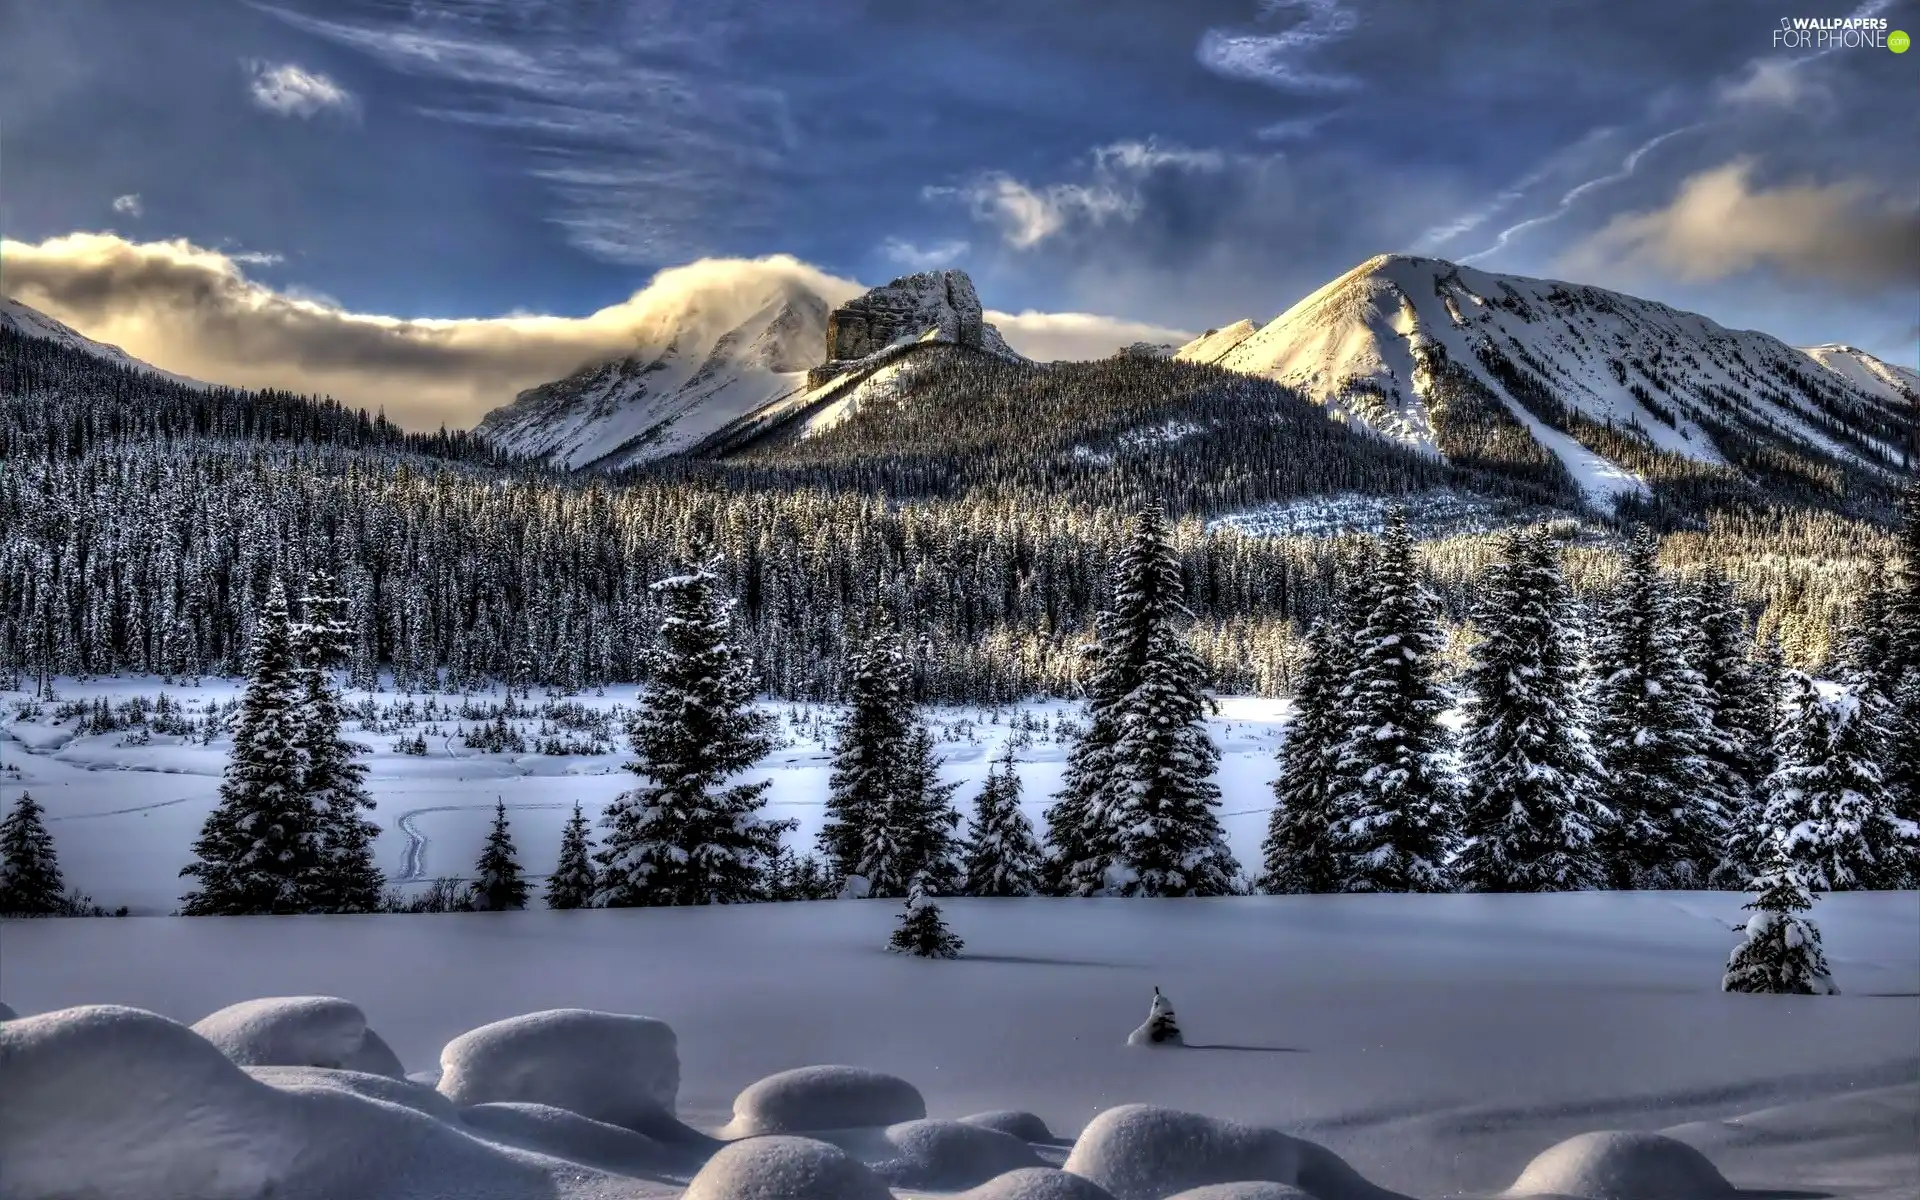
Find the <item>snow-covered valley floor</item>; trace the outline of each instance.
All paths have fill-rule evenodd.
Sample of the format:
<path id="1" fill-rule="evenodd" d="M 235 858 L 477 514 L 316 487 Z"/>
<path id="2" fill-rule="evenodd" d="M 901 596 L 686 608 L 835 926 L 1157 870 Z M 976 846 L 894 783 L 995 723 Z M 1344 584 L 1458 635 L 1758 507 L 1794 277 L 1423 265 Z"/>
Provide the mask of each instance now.
<path id="1" fill-rule="evenodd" d="M 368 748 L 369 784 L 382 830 L 375 853 L 390 882 L 421 885 L 439 875 L 468 876 L 484 842 L 497 798 L 505 802 L 522 867 L 536 877 L 552 870 L 563 825 L 577 800 L 592 819 L 635 779 L 623 766 L 632 757 L 617 726 L 637 703 L 634 687 L 550 699 L 538 690 L 525 702 L 535 713 L 508 723 L 529 744 L 526 752 L 487 753 L 468 747 L 460 735 L 489 723 L 456 715 L 464 703 L 487 712 L 506 698 L 500 691 L 469 696 L 348 692 L 350 709 L 370 699 L 380 715 L 371 728 L 350 718 L 346 736 Z M 228 704 L 240 694 L 238 682 L 209 679 L 191 688 L 142 677 L 58 682 L 57 700 L 26 709 L 28 693 L 0 691 L 0 806 L 27 789 L 45 807 L 67 882 L 110 909 L 125 905 L 138 916 L 172 913 L 185 889 L 177 873 L 190 859 L 192 843 L 215 801 L 232 740 L 224 732 L 208 745 L 191 736 L 129 730 L 89 733 L 79 715 L 56 720 L 61 706 L 167 696 L 196 721 L 209 703 Z M 1033 703 L 1000 709 L 940 708 L 926 710 L 940 742 L 944 779 L 960 783 L 954 803 L 967 813 L 993 759 L 1010 738 L 1016 739 L 1025 810 L 1038 829 L 1060 779 L 1075 705 Z M 1288 708 L 1285 701 L 1227 697 L 1208 725 L 1223 753 L 1219 780 L 1229 841 L 1245 865 L 1257 865 Z M 798 822 L 787 843 L 810 850 L 823 818 L 835 708 L 769 702 L 780 743 L 750 777 L 772 779 L 767 815 Z M 538 712 L 570 713 L 573 707 L 613 717 L 616 729 L 598 754 L 547 755 L 534 749 L 545 736 L 582 748 L 595 737 Z M 399 753 L 395 745 L 419 735 L 425 754 Z"/>
<path id="2" fill-rule="evenodd" d="M 858 901 L 694 909 L 343 917 L 56 920 L 0 922 L 0 999 L 26 1015 L 97 1004 L 130 1005 L 185 1024 L 252 997 L 320 995 L 352 1000 L 409 1073 L 433 1072 L 461 1033 L 519 1014 L 568 1007 L 657 1017 L 678 1033 L 677 1117 L 696 1130 L 728 1136 L 740 1093 L 769 1074 L 813 1064 L 845 1064 L 897 1075 L 917 1087 L 934 1119 L 1009 1108 L 1034 1112 L 1059 1139 L 1018 1152 L 1056 1166 L 1097 1113 L 1148 1103 L 1276 1129 L 1323 1145 L 1376 1185 L 1420 1199 L 1501 1194 L 1543 1150 L 1587 1130 L 1665 1130 L 1700 1149 L 1748 1195 L 1920 1198 L 1920 893 L 1830 895 L 1815 910 L 1841 996 L 1807 998 L 1724 995 L 1717 988 L 1744 896 L 1712 893 L 1236 898 L 1211 901 L 947 900 L 943 906 L 966 951 L 952 963 L 885 954 L 896 905 Z M 118 1198 L 202 1200 L 281 1200 L 593 1200 L 687 1195 L 690 1200 L 862 1200 L 860 1191 L 729 1190 L 711 1173 L 687 1188 L 712 1146 L 672 1147 L 550 1109 L 464 1108 L 421 1087 L 334 1072 L 232 1067 L 196 1035 L 158 1020 L 100 1011 L 0 1025 L 0 1199 L 62 1195 L 27 1172 L 118 1162 Z M 165 912 L 180 889 L 174 876 L 216 790 L 226 745 L 135 744 L 1 708 L 0 804 L 28 787 L 45 800 L 68 877 L 103 902 Z M 478 755 L 441 741 L 424 758 L 391 751 L 400 731 L 354 733 L 371 746 L 387 871 L 464 872 L 497 793 L 511 805 L 599 805 L 623 786 L 618 749 L 601 756 Z M 957 1192 L 998 1174 L 942 1125 L 889 1130 L 819 1130 L 885 1175 L 898 1197 Z M 1256 850 L 1283 710 L 1269 702 L 1229 701 L 1218 723 L 1229 830 L 1243 860 Z M 778 706 L 790 742 L 763 766 L 809 843 L 826 777 L 817 714 Z M 943 712 L 948 772 L 968 794 L 1015 718 Z M 505 1072 L 607 1099 L 611 1043 L 596 1041 Z M 1110 1193 L 987 1185 L 976 1200 L 1157 1199 L 1217 1176 L 1162 1174 L 1129 1190 L 1109 1171 Z M 1022 756 L 1029 811 L 1037 815 L 1059 774 L 1058 708 L 1039 707 Z M 567 809 L 515 807 L 510 814 L 529 870 L 545 870 Z M 1128 1048 L 1156 986 L 1177 1005 L 1185 1048 Z M 225 1176 L 179 1192 L 156 1186 L 166 1162 L 229 1162 Z M 63 684 L 62 698 L 154 695 L 152 680 Z M 1111 1123 L 1073 1151 L 1085 1162 L 1117 1153 Z M 1131 1151 L 1160 1162 L 1185 1135 L 1164 1132 Z M 1327 1183 L 1313 1200 L 1376 1200 L 1381 1193 Z M 1291 1181 L 1272 1163 L 1245 1171 Z"/>

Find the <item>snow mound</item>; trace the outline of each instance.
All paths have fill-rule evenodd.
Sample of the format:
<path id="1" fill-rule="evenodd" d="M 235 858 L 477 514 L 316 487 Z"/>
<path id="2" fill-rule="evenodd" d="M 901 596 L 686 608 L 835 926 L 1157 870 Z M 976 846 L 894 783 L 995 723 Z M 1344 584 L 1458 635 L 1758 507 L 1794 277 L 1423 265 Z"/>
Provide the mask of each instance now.
<path id="1" fill-rule="evenodd" d="M 1008 1134 L 1026 1143 L 1046 1143 L 1054 1140 L 1052 1132 L 1042 1119 L 1033 1113 L 1016 1110 L 994 1110 L 965 1116 L 958 1119 L 963 1123 Z"/>
<path id="2" fill-rule="evenodd" d="M 890 1126 L 883 1135 L 898 1157 L 873 1167 L 875 1174 L 893 1186 L 950 1190 L 971 1186 L 1017 1169 L 1043 1166 L 1042 1162 L 1027 1144 L 1009 1134 L 953 1120 L 916 1120 Z"/>
<path id="3" fill-rule="evenodd" d="M 835 1146 L 805 1138 L 770 1135 L 726 1146 L 691 1180 L 683 1200 L 894 1200 L 886 1186 L 866 1167 Z"/>
<path id="4" fill-rule="evenodd" d="M 464 1033 L 443 1047 L 438 1090 L 461 1107 L 491 1102 L 527 1102 L 563 1108 L 597 1121 L 654 1134 L 671 1129 L 680 1076 L 676 1036 L 668 1024 L 651 1018 L 578 1009 L 557 1009 L 508 1018 Z"/>
<path id="5" fill-rule="evenodd" d="M 1571 1200 L 1704 1200 L 1737 1194 L 1705 1154 L 1685 1143 L 1657 1133 L 1612 1131 L 1582 1134 L 1549 1148 L 1530 1162 L 1507 1195 L 1516 1197 L 1549 1196 Z"/>
<path id="6" fill-rule="evenodd" d="M 355 1071 L 401 1079 L 405 1069 L 388 1046 L 368 1027 L 363 1011 L 347 1000 L 331 997 L 308 996 L 264 998 L 242 1002 L 217 1011 L 193 1025 L 192 1030 L 220 1049 L 229 1059 L 242 1066 L 318 1067 Z"/>
<path id="7" fill-rule="evenodd" d="M 1066 1170 L 1098 1183 L 1119 1200 L 1160 1200 L 1205 1185 L 1263 1181 L 1292 1185 L 1307 1191 L 1317 1200 L 1384 1200 L 1395 1195 L 1364 1180 L 1346 1163 L 1322 1147 L 1275 1131 L 1149 1105 L 1126 1105 L 1104 1111 L 1086 1126 L 1064 1164 Z"/>
<path id="8" fill-rule="evenodd" d="M 649 1136 L 548 1105 L 525 1103 L 488 1103 L 461 1109 L 455 1119 L 472 1133 L 488 1141 L 626 1175 L 693 1169 L 704 1155 L 704 1150 L 665 1143 Z"/>
<path id="9" fill-rule="evenodd" d="M 1286 1184 L 1256 1181 L 1209 1185 L 1180 1193 L 1169 1200 L 1317 1200 L 1311 1194 Z"/>
<path id="10" fill-rule="evenodd" d="M 296 1130 L 275 1119 L 277 1096 L 186 1026 L 142 1010 L 118 1006 L 82 1006 L 0 1024 L 0 1153 L 7 1196 L 86 1196 L 94 1200 L 252 1200 L 277 1183 L 306 1147 Z"/>
<path id="11" fill-rule="evenodd" d="M 925 1118 L 925 1102 L 915 1086 L 897 1077 L 857 1067 L 829 1065 L 798 1068 L 764 1078 L 746 1088 L 734 1101 L 734 1118 L 721 1136 L 731 1138 L 825 1130 L 888 1126 Z"/>
<path id="12" fill-rule="evenodd" d="M 1009 1172 L 957 1196 L 954 1200 L 1113 1200 L 1111 1194 L 1096 1184 L 1078 1175 L 1050 1168 L 1029 1168 Z"/>
<path id="13" fill-rule="evenodd" d="M 12 1020 L 18 1018 L 18 1013 L 3 1002 L 0 1002 L 0 1021 Z"/>
<path id="14" fill-rule="evenodd" d="M 450 1122 L 457 1119 L 458 1113 L 453 1103 L 430 1086 L 408 1080 L 356 1071 L 300 1066 L 259 1066 L 242 1068 L 247 1075 L 282 1092 L 307 1092 L 322 1090 L 344 1093 L 410 1109 L 437 1120 Z"/>

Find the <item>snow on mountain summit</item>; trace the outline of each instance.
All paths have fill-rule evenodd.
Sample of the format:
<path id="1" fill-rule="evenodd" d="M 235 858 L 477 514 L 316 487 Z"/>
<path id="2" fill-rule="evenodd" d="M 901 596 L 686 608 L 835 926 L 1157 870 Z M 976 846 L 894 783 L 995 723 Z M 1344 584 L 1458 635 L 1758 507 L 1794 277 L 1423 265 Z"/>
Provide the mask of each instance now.
<path id="1" fill-rule="evenodd" d="M 1846 344 L 1831 343 L 1801 348 L 1801 352 L 1820 364 L 1837 373 L 1862 390 L 1894 402 L 1912 405 L 1920 402 L 1920 373 L 1910 368 L 1887 362 L 1867 352 Z"/>
<path id="2" fill-rule="evenodd" d="M 694 297 L 684 306 L 651 313 L 637 334 L 635 350 L 618 359 L 588 364 L 568 377 L 527 390 L 483 419 L 477 431 L 503 449 L 570 469 L 615 468 L 655 459 L 693 445 L 722 426 L 804 386 L 807 370 L 822 359 L 826 342 L 828 301 L 797 281 L 782 278 L 747 296 Z"/>
<path id="3" fill-rule="evenodd" d="M 1489 394 L 1564 465 L 1592 501 L 1646 490 L 1630 464 L 1595 448 L 1610 439 L 1705 464 L 1725 464 L 1724 437 L 1762 438 L 1872 469 L 1898 470 L 1903 415 L 1895 409 L 1897 370 L 1855 352 L 1829 346 L 1801 352 L 1763 333 L 1728 330 L 1707 318 L 1597 287 L 1490 273 L 1431 258 L 1381 254 L 1336 278 L 1257 330 L 1247 321 L 1212 332 L 1181 349 L 1178 357 L 1273 379 L 1300 389 L 1340 419 L 1361 422 L 1398 441 L 1437 453 L 1447 452 L 1446 405 L 1438 393 L 1443 379 Z M 1830 369 L 1808 371 L 1809 359 Z"/>

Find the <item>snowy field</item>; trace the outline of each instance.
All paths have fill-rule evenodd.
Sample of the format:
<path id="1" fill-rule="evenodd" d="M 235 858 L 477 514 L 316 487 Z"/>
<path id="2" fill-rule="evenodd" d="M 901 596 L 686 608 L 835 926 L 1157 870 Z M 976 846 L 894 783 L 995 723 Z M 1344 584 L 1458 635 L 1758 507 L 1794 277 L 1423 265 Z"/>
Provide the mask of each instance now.
<path id="1" fill-rule="evenodd" d="M 505 802 L 523 869 L 542 877 L 556 861 L 562 827 L 577 800 L 592 818 L 636 779 L 622 767 L 631 757 L 619 728 L 636 703 L 634 687 L 550 699 L 537 689 L 526 703 L 535 713 L 508 723 L 528 744 L 527 752 L 486 752 L 466 746 L 460 734 L 490 723 L 447 713 L 490 711 L 506 698 L 499 691 L 467 697 L 348 692 L 350 710 L 371 701 L 378 716 L 372 723 L 348 720 L 346 736 L 368 747 L 369 785 L 382 831 L 375 852 L 390 881 L 421 884 L 439 875 L 469 875 L 486 836 L 497 797 Z M 223 733 L 212 742 L 140 728 L 87 733 L 81 715 L 57 719 L 61 705 L 125 705 L 130 698 L 169 696 L 192 724 L 208 706 L 236 700 L 241 684 L 207 679 L 198 687 L 169 686 L 155 677 L 60 682 L 56 700 L 23 712 L 26 694 L 0 691 L 0 806 L 10 805 L 24 788 L 44 805 L 67 881 L 110 909 L 125 905 L 135 914 L 170 914 L 186 889 L 177 875 L 216 797 L 232 740 Z M 930 709 L 944 764 L 943 778 L 960 784 L 954 803 L 967 814 L 992 761 L 1009 739 L 1017 740 L 1026 811 L 1038 828 L 1062 773 L 1066 747 L 1061 724 L 1076 717 L 1075 706 L 1054 703 L 999 709 Z M 1219 779 L 1229 840 L 1245 865 L 1257 865 L 1286 710 L 1283 701 L 1226 697 L 1208 727 L 1224 753 Z M 834 708 L 770 703 L 780 744 L 752 776 L 774 780 L 767 815 L 798 820 L 788 844 L 807 851 L 823 819 Z M 553 755 L 535 751 L 544 736 L 584 749 L 595 733 L 566 726 L 573 705 L 614 718 L 602 754 Z M 418 735 L 426 754 L 402 754 L 394 746 Z"/>
<path id="2" fill-rule="evenodd" d="M 1426 896 L 1241 898 L 1212 901 L 950 901 L 949 918 L 968 946 L 957 962 L 903 959 L 881 951 L 896 905 L 854 901 L 724 908 L 402 916 L 24 921 L 4 924 L 5 1000 L 24 1013 L 94 1002 L 134 1005 L 187 1023 L 252 996 L 335 995 L 354 1001 L 408 1072 L 432 1072 L 446 1043 L 468 1029 L 534 1010 L 575 1007 L 658 1017 L 678 1032 L 678 1118 L 701 1131 L 721 1130 L 743 1090 L 765 1075 L 811 1064 L 845 1064 L 898 1075 L 916 1086 L 936 1119 L 998 1109 L 1030 1110 L 1065 1140 L 1112 1106 L 1145 1102 L 1273 1128 L 1326 1146 L 1372 1182 L 1408 1197 L 1491 1196 L 1510 1186 L 1535 1154 L 1585 1130 L 1667 1130 L 1702 1149 L 1733 1183 L 1759 1194 L 1887 1199 L 1920 1195 L 1920 1002 L 1920 896 L 1852 893 L 1823 900 L 1817 910 L 1842 996 L 1813 998 L 1725 995 L 1717 990 L 1738 895 L 1637 893 L 1504 897 Z M 696 1164 L 616 1161 L 614 1179 L 515 1190 L 427 1190 L 367 1149 L 325 1149 L 370 1171 L 319 1189 L 368 1199 L 675 1196 Z M 1157 985 L 1175 1002 L 1187 1047 L 1141 1049 L 1124 1045 Z M 941 1189 L 893 1162 L 898 1196 L 959 1190 L 1007 1168 L 968 1167 L 964 1157 Z M 613 1152 L 551 1130 L 515 1143 L 606 1167 Z M 143 1087 L 182 1097 L 179 1073 L 123 1075 L 112 1085 L 128 1107 L 147 1104 Z M 901 1153 L 877 1130 L 830 1135 L 882 1170 Z M 858 1192 L 736 1192 L 690 1191 L 707 1200 L 861 1200 Z M 608 1051 L 597 1041 L 555 1077 L 590 1080 Z M 162 1103 L 141 1125 L 150 1138 L 189 1137 Z M 445 1110 L 440 1121 L 470 1137 L 498 1137 L 492 1125 Z M 0 1155 L 7 1153 L 8 1107 L 29 1104 L 25 1090 L 0 1101 Z M 1619 1193 L 1614 1200 L 1688 1200 L 1715 1192 Z M 1354 1200 L 1379 1193 L 1330 1187 L 1314 1200 Z M 96 1148 L 114 1131 L 82 1123 L 78 1137 Z M 1039 1200 L 1069 1193 L 1004 1191 L 979 1195 Z M 1038 1161 L 1060 1163 L 1066 1145 L 1039 1144 Z M 608 1102 L 599 1090 L 574 1106 Z"/>
<path id="3" fill-rule="evenodd" d="M 794 1128 L 841 1145 L 902 1197 L 977 1191 L 975 1200 L 1155 1200 L 1220 1178 L 1225 1151 L 1184 1175 L 1166 1166 L 1189 1135 L 1115 1106 L 1148 1103 L 1274 1129 L 1323 1145 L 1374 1185 L 1317 1174 L 1312 1200 L 1503 1195 L 1537 1154 L 1588 1130 L 1663 1130 L 1703 1151 L 1748 1197 L 1920 1198 L 1920 894 L 1831 895 L 1815 908 L 1841 996 L 1728 996 L 1717 990 L 1742 895 L 1642 893 L 1530 896 L 1341 896 L 1172 901 L 953 900 L 945 905 L 967 951 L 954 963 L 903 959 L 882 952 L 895 904 L 844 902 L 693 909 L 349 917 L 12 921 L 0 925 L 0 999 L 26 1015 L 90 1004 L 130 1005 L 185 1024 L 252 997 L 318 995 L 350 999 L 394 1054 L 392 1074 L 456 1068 L 441 1090 L 338 1073 L 234 1066 L 182 1027 L 123 1013 L 0 1024 L 0 1150 L 17 1180 L 66 1161 L 117 1162 L 101 1145 L 174 1147 L 175 1166 L 253 1155 L 218 1181 L 161 1189 L 159 1158 L 128 1160 L 117 1197 L 203 1199 L 277 1197 L 494 1200 L 635 1198 L 861 1200 L 866 1183 L 756 1192 L 726 1172 L 776 1169 L 743 1150 L 702 1170 L 721 1138 L 750 1129 L 735 1099 L 757 1079 L 810 1064 L 844 1064 L 903 1077 L 935 1119 L 1010 1108 L 1037 1114 L 1053 1137 L 1026 1128 L 1013 1146 L 943 1124 L 887 1125 L 919 1115 L 898 1094 L 858 1120 L 802 1094 Z M 226 739 L 137 729 L 83 733 L 88 716 L 20 707 L 0 694 L 0 804 L 28 788 L 45 801 L 68 877 L 101 903 L 165 913 L 181 890 L 175 874 L 216 792 Z M 505 797 L 528 869 L 544 871 L 573 801 L 595 810 L 625 785 L 624 754 L 481 753 L 463 745 L 459 697 L 415 698 L 411 720 L 384 692 L 366 729 L 389 875 L 420 880 L 469 868 L 495 796 Z M 558 1007 L 646 1015 L 677 1032 L 676 1142 L 613 1129 L 574 1114 L 626 1102 L 605 1035 L 541 1046 L 495 1073 L 521 1092 L 488 1094 L 450 1040 L 491 1022 Z M 1029 813 L 1037 818 L 1060 774 L 1066 706 L 937 713 L 947 777 L 962 782 L 962 808 L 1003 742 L 1017 739 Z M 1230 838 L 1245 863 L 1255 859 L 1285 710 L 1270 701 L 1227 700 L 1214 723 Z M 796 844 L 809 845 L 820 818 L 831 711 L 774 704 L 785 744 L 759 769 L 775 780 L 775 813 L 801 819 Z M 1213 1130 L 1206 1136 L 1256 1142 L 1229 1175 L 1306 1182 L 1275 1137 Z M 1155 986 L 1175 1001 L 1187 1047 L 1127 1048 Z M 163 690 L 157 679 L 62 683 L 61 703 L 118 706 Z M 525 740 L 593 741 L 595 717 L 559 708 L 514 723 Z M 167 689 L 188 729 L 233 686 Z M 1081 1167 L 1112 1190 L 1004 1172 L 1024 1162 Z M 1723 1194 L 1691 1184 L 1676 1191 L 1616 1190 L 1612 1200 L 1681 1200 Z M 1573 1175 L 1535 1172 L 1563 1194 L 1602 1196 Z M 580 702 L 603 714 L 634 699 L 624 691 Z M 0 1179 L 0 1198 L 61 1194 Z M 572 1110 L 517 1108 L 484 1101 L 533 1099 Z M 264 1146 L 306 1148 L 277 1166 Z M 1151 1168 L 1126 1185 L 1128 1154 Z M 297 1036 L 277 1052 L 306 1062 Z"/>

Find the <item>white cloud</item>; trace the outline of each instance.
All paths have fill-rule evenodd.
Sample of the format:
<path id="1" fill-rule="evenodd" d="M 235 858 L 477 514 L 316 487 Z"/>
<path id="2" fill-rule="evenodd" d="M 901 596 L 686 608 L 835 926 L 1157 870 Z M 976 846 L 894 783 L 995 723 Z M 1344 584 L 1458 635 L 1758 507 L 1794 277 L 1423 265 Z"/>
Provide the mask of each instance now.
<path id="1" fill-rule="evenodd" d="M 481 319 L 414 320 L 348 311 L 334 298 L 296 286 L 274 289 L 246 277 L 240 257 L 178 240 L 138 243 L 110 234 L 78 233 L 37 243 L 1 241 L 8 293 L 85 333 L 167 370 L 212 382 L 332 395 L 349 404 L 382 409 L 408 428 L 465 427 L 527 387 L 562 377 L 586 363 L 658 344 L 691 322 L 706 322 L 714 335 L 743 320 L 781 290 L 804 290 L 836 306 L 866 289 L 784 254 L 757 259 L 707 259 L 660 271 L 628 299 L 580 318 L 523 314 Z M 1075 313 L 1047 313 L 987 314 L 1017 350 L 1036 359 L 1101 358 L 1134 341 L 1180 342 L 1190 335 L 1146 323 Z"/>
<path id="2" fill-rule="evenodd" d="M 233 262 L 245 265 L 267 266 L 278 265 L 285 261 L 284 256 L 277 253 L 267 252 L 250 251 L 229 253 L 227 257 Z"/>
<path id="3" fill-rule="evenodd" d="M 1108 357 L 1123 347 L 1138 342 L 1181 345 L 1193 339 L 1193 333 L 1153 324 L 1085 313 L 1045 313 L 1029 310 L 1016 314 L 988 311 L 985 318 L 998 328 L 1012 349 L 1037 361 L 1086 360 Z"/>
<path id="4" fill-rule="evenodd" d="M 1908 284 L 1920 276 L 1920 212 L 1910 199 L 1897 199 L 1864 182 L 1789 183 L 1770 188 L 1752 185 L 1753 162 L 1744 158 L 1687 178 L 1668 207 L 1618 216 L 1569 252 L 1564 261 L 1572 268 L 1596 272 L 1619 267 L 1651 269 L 1694 282 L 1719 280 L 1765 265 L 1785 274 L 1871 293 Z"/>
<path id="5" fill-rule="evenodd" d="M 137 193 L 131 193 L 116 197 L 112 202 L 112 210 L 117 213 L 136 218 L 140 217 L 144 211 L 141 196 Z"/>
<path id="6" fill-rule="evenodd" d="M 1343 91 L 1359 87 L 1359 80 L 1348 74 L 1320 69 L 1308 64 L 1317 50 L 1350 34 L 1358 25 L 1358 15 L 1338 0 L 1261 0 L 1260 22 L 1264 25 L 1280 14 L 1299 13 L 1301 18 L 1292 27 L 1280 30 L 1210 28 L 1204 33 L 1196 49 L 1196 58 L 1204 68 L 1223 76 L 1292 91 Z"/>
<path id="7" fill-rule="evenodd" d="M 889 260 L 917 272 L 931 270 L 952 265 L 970 249 L 969 241 L 957 239 L 944 240 L 925 247 L 896 237 L 888 237 L 882 245 L 881 252 Z"/>
<path id="8" fill-rule="evenodd" d="M 258 107 L 281 116 L 308 118 L 328 112 L 352 115 L 358 113 L 359 105 L 355 96 L 327 75 L 307 70 L 293 63 L 272 64 L 255 60 L 244 64 L 248 72 L 250 96 Z"/>
<path id="9" fill-rule="evenodd" d="M 984 173 L 960 188 L 927 188 L 924 193 L 929 199 L 956 195 L 968 205 L 976 219 L 998 227 L 1006 244 L 1016 249 L 1030 249 L 1073 226 L 1135 220 L 1146 207 L 1140 187 L 1147 177 L 1159 171 L 1219 172 L 1228 161 L 1221 151 L 1160 144 L 1150 140 L 1119 142 L 1093 150 L 1089 178 L 1085 183 L 1055 183 L 1036 187 L 1002 172 Z"/>
<path id="10" fill-rule="evenodd" d="M 1792 108 L 1815 103 L 1829 102 L 1831 97 L 1824 85 L 1815 81 L 1802 65 L 1814 59 L 1777 57 L 1750 60 L 1739 77 L 1719 83 L 1715 95 L 1722 103 L 1738 107 Z"/>

